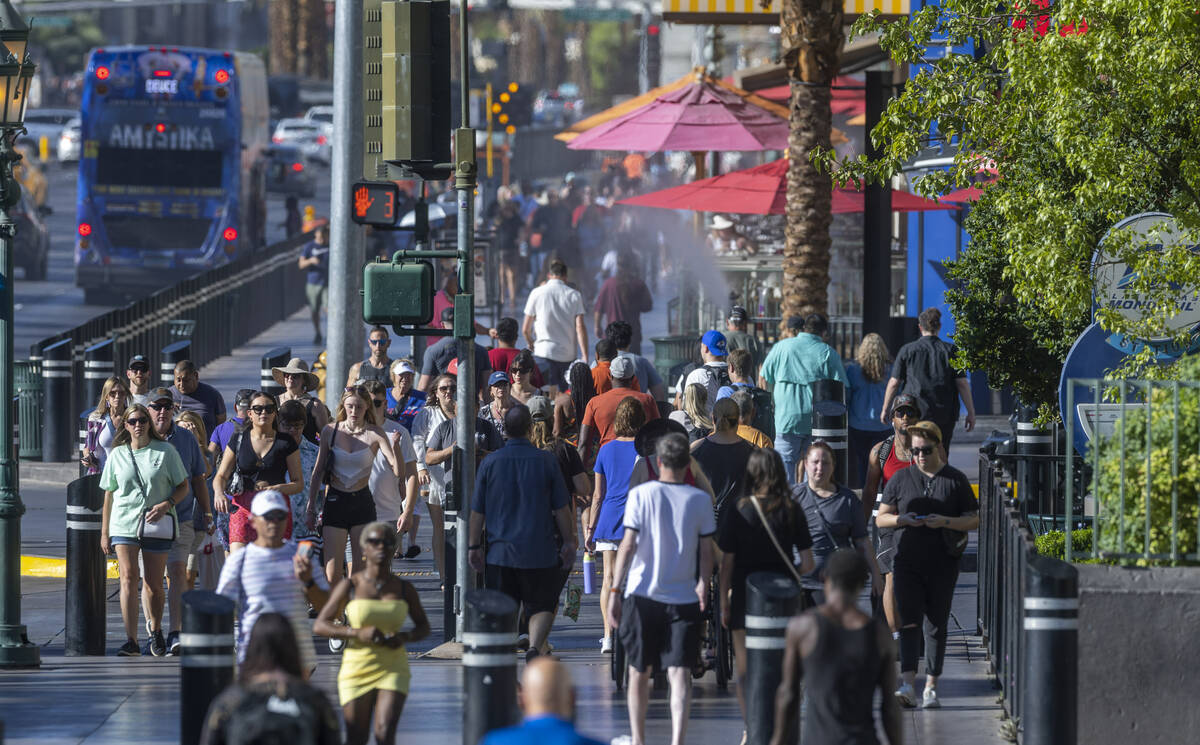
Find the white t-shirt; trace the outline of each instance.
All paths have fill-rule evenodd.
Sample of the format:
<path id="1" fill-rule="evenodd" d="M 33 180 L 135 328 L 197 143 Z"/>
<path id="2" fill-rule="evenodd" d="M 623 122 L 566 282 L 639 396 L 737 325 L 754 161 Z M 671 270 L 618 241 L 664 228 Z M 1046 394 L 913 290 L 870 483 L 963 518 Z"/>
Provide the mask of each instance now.
<path id="1" fill-rule="evenodd" d="M 535 339 L 533 351 L 534 355 L 560 362 L 570 362 L 576 359 L 576 347 L 575 318 L 586 314 L 580 292 L 572 288 L 560 279 L 554 278 L 530 292 L 524 311 L 525 315 L 535 317 L 534 327 Z"/>
<path id="2" fill-rule="evenodd" d="M 311 669 L 316 662 L 312 638 L 312 626 L 308 616 L 303 584 L 294 576 L 293 561 L 297 548 L 295 542 L 289 542 L 278 548 L 264 548 L 252 543 L 229 556 L 223 566 L 216 591 L 237 603 L 239 620 L 237 646 L 239 664 L 243 660 L 252 629 L 259 616 L 268 612 L 280 613 L 291 621 L 299 646 L 304 670 Z M 329 586 L 319 565 L 314 564 L 313 578 L 317 586 L 327 591 Z"/>
<path id="3" fill-rule="evenodd" d="M 708 394 L 706 411 L 711 414 L 720 387 L 717 376 L 710 368 L 727 368 L 727 362 L 712 362 L 691 371 L 683 384 L 683 392 L 690 384 L 697 383 L 705 386 Z"/>
<path id="4" fill-rule="evenodd" d="M 376 455 L 369 480 L 369 486 L 375 502 L 378 520 L 394 523 L 402 513 L 404 496 L 401 489 L 404 478 L 396 479 L 384 454 L 381 450 Z M 399 439 L 402 459 L 406 464 L 417 461 L 416 455 L 410 434 L 402 425 L 390 419 L 385 421 L 383 427 L 392 443 Z"/>
<path id="5" fill-rule="evenodd" d="M 638 531 L 636 549 L 629 570 L 625 596 L 638 595 L 669 604 L 686 604 L 696 602 L 697 565 L 700 540 L 715 534 L 716 528 L 711 496 L 699 489 L 688 485 L 651 481 L 638 485 L 629 491 L 625 509 L 624 528 Z"/>

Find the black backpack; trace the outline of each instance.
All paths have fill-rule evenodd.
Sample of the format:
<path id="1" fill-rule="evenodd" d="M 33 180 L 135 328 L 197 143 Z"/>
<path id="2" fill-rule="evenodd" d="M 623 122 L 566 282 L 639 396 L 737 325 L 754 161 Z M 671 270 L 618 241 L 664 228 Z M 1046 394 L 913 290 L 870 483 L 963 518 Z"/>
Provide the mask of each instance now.
<path id="1" fill-rule="evenodd" d="M 732 382 L 728 374 L 727 366 L 720 366 L 704 365 L 703 367 L 713 375 L 717 382 L 718 388 L 723 387 L 730 387 Z"/>
<path id="2" fill-rule="evenodd" d="M 282 698 L 273 694 L 269 696 L 253 695 L 246 696 L 230 714 L 224 728 L 228 745 L 315 745 L 318 741 L 318 733 L 314 728 L 320 715 L 312 710 L 309 702 L 293 695 Z"/>

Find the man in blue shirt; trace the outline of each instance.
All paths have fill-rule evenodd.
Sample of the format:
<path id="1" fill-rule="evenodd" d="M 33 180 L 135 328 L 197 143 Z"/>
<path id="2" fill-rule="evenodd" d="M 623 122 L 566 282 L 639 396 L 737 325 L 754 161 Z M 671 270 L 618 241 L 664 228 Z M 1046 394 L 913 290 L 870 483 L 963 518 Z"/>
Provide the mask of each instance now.
<path id="1" fill-rule="evenodd" d="M 524 716 L 520 725 L 490 732 L 481 740 L 481 745 L 601 745 L 600 741 L 578 734 L 573 724 L 575 709 L 575 690 L 568 671 L 563 663 L 548 657 L 531 661 L 524 670 L 519 696 Z"/>
<path id="2" fill-rule="evenodd" d="M 811 384 L 817 380 L 834 379 L 840 381 L 844 387 L 848 382 L 840 356 L 822 338 L 829 325 L 823 315 L 814 313 L 803 319 L 795 316 L 789 319 L 788 327 L 796 333 L 792 338 L 781 340 L 772 347 L 762 367 L 761 375 L 773 397 L 775 409 L 775 446 L 783 461 L 789 483 L 795 483 L 797 476 L 796 470 L 812 438 L 812 414 L 813 404 Z"/>
<path id="3" fill-rule="evenodd" d="M 314 344 L 322 343 L 320 321 L 321 313 L 327 302 L 329 243 L 329 231 L 328 224 L 322 220 L 315 229 L 313 241 L 304 246 L 301 256 L 298 261 L 298 268 L 306 271 L 305 293 L 315 334 Z"/>
<path id="4" fill-rule="evenodd" d="M 505 428 L 509 438 L 504 447 L 485 458 L 479 469 L 471 506 L 468 554 L 471 567 L 484 574 L 485 587 L 503 592 L 524 605 L 529 618 L 530 645 L 527 660 L 537 655 L 549 634 L 563 581 L 560 566 L 573 566 L 577 545 L 571 508 L 566 484 L 554 454 L 534 447 L 527 438 L 533 421 L 527 407 L 517 403 L 505 415 Z M 482 533 L 486 523 L 488 538 L 486 561 L 482 548 Z M 557 535 L 562 537 L 561 549 L 557 548 Z"/>

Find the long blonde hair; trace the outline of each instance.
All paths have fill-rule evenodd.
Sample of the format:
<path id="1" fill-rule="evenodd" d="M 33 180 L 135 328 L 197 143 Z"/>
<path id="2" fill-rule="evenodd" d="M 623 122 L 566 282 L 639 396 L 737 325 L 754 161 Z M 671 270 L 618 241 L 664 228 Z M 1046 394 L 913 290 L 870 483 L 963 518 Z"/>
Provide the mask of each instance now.
<path id="1" fill-rule="evenodd" d="M 359 398 L 365 407 L 366 412 L 364 419 L 367 424 L 379 426 L 380 422 L 377 419 L 371 395 L 363 384 L 348 387 L 343 393 L 339 401 L 336 411 L 335 421 L 340 423 L 346 421 L 347 415 L 344 405 L 346 399 L 353 396 Z"/>
<path id="2" fill-rule="evenodd" d="M 862 369 L 864 376 L 869 382 L 876 383 L 885 380 L 889 373 L 891 360 L 890 353 L 882 337 L 876 333 L 870 333 L 864 336 L 858 347 L 855 359 Z"/>
<path id="3" fill-rule="evenodd" d="M 207 448 L 209 436 L 202 418 L 196 411 L 187 411 L 179 414 L 176 419 L 176 423 L 186 423 L 194 429 L 194 433 L 203 451 Z"/>
<path id="4" fill-rule="evenodd" d="M 125 392 L 128 399 L 129 387 L 125 381 L 115 376 L 110 376 L 104 382 L 100 396 L 92 416 L 99 418 L 109 414 L 108 397 L 114 387 L 120 386 Z"/>
<path id="5" fill-rule="evenodd" d="M 693 426 L 710 430 L 715 429 L 707 408 L 707 389 L 704 385 L 697 383 L 692 383 L 685 388 L 683 400 L 683 410 L 692 421 Z"/>

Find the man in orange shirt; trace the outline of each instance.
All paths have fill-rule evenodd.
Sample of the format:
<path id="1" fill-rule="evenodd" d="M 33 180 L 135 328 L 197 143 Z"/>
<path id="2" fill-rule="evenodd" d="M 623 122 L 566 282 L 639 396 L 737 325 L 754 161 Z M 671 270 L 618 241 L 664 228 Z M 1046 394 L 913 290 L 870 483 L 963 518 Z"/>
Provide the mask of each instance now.
<path id="1" fill-rule="evenodd" d="M 598 435 L 600 447 L 615 438 L 614 422 L 618 405 L 625 397 L 633 397 L 642 403 L 648 421 L 659 418 L 658 406 L 651 395 L 634 390 L 636 378 L 635 367 L 632 360 L 626 357 L 618 356 L 609 363 L 609 371 L 613 388 L 591 399 L 586 408 L 581 425 L 578 448 L 582 458 L 587 462 L 589 448 L 594 435 Z"/>
<path id="2" fill-rule="evenodd" d="M 618 350 L 615 344 L 611 340 L 603 338 L 596 344 L 597 363 L 591 370 L 595 390 L 596 394 L 602 394 L 613 388 L 610 366 L 611 361 L 618 356 Z M 641 391 L 636 375 L 629 386 L 634 391 Z"/>

